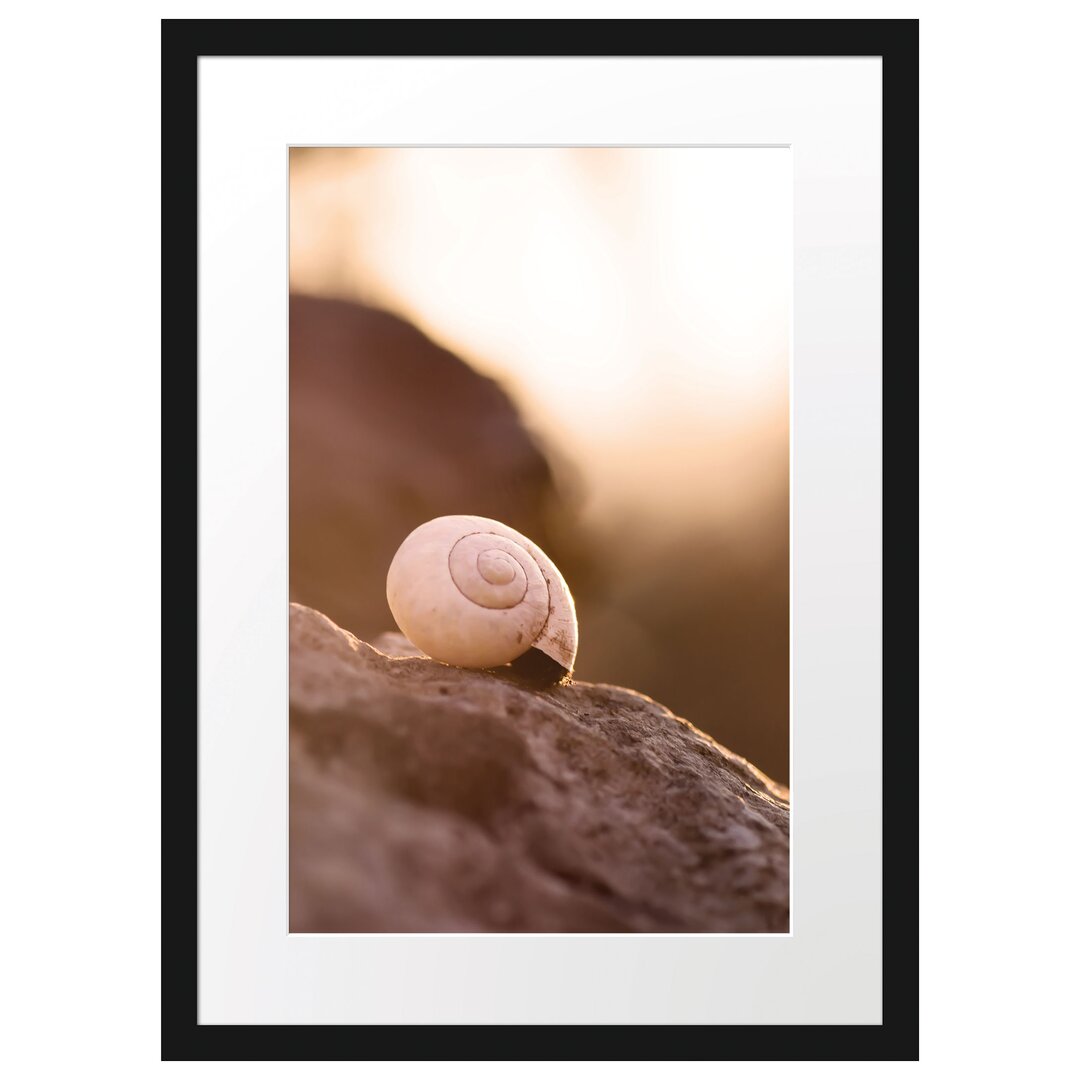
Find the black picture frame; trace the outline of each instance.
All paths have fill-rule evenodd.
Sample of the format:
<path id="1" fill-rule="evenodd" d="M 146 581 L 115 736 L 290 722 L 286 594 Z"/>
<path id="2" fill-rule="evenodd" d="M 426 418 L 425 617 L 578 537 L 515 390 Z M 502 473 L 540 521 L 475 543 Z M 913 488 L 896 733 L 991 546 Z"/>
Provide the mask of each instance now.
<path id="1" fill-rule="evenodd" d="M 565 1047 L 584 1060 L 911 1060 L 918 1058 L 918 500 L 918 292 L 918 20 L 630 20 L 606 21 L 162 20 L 162 405 L 163 454 L 162 859 L 162 1058 L 166 1060 L 523 1060 L 550 1060 Z M 574 1026 L 566 1043 L 551 1038 L 551 1027 L 416 1025 L 404 1033 L 399 1026 L 201 1025 L 197 1022 L 197 401 L 197 59 L 217 55 L 242 56 L 536 56 L 879 56 L 883 58 L 883 913 L 883 1023 L 879 1025 L 680 1025 L 676 1045 L 667 1026 Z"/>

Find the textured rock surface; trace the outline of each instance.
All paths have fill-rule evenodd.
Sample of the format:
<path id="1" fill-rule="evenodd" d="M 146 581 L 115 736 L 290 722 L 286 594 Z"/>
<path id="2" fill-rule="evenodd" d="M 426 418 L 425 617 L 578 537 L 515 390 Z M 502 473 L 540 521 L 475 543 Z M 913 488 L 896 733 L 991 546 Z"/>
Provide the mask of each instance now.
<path id="1" fill-rule="evenodd" d="M 540 690 L 518 683 L 509 669 L 473 673 L 416 656 L 400 634 L 381 635 L 382 652 L 340 629 L 326 616 L 294 603 L 291 612 L 291 678 L 290 920 L 293 932 L 418 932 L 776 932 L 788 929 L 788 807 L 786 790 L 651 699 L 613 686 L 578 683 Z"/>

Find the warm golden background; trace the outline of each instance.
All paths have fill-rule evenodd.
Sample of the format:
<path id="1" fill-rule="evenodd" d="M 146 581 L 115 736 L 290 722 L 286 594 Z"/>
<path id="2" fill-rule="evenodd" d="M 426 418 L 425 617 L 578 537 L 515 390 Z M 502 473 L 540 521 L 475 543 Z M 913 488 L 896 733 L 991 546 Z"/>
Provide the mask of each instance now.
<path id="1" fill-rule="evenodd" d="M 290 172 L 291 594 L 363 637 L 394 628 L 382 588 L 396 544 L 419 522 L 446 512 L 497 517 L 538 541 L 560 566 L 577 600 L 581 633 L 577 677 L 628 686 L 656 698 L 783 782 L 788 780 L 788 407 L 792 202 L 790 153 L 782 149 L 434 149 L 293 149 Z"/>

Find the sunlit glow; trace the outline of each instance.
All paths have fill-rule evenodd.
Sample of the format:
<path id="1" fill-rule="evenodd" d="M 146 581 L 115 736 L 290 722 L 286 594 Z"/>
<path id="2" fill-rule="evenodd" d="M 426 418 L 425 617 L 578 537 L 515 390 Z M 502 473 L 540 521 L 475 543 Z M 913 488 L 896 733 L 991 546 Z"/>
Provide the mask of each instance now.
<path id="1" fill-rule="evenodd" d="M 508 387 L 532 426 L 565 449 L 580 470 L 594 514 L 638 506 L 723 515 L 751 513 L 761 489 L 786 485 L 788 372 L 792 236 L 790 152 L 780 149 L 681 149 L 407 149 L 310 152 L 294 158 L 291 191 L 291 282 L 295 290 L 365 299 L 396 311 Z"/>

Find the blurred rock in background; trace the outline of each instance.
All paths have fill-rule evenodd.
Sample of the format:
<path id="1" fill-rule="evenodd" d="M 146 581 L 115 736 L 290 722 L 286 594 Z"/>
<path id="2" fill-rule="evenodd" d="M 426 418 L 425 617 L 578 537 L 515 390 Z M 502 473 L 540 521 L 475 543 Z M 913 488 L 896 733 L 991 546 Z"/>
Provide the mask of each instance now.
<path id="1" fill-rule="evenodd" d="M 545 522 L 556 494 L 549 463 L 521 423 L 515 408 L 501 389 L 399 317 L 360 304 L 294 295 L 290 300 L 290 597 L 320 610 L 355 634 L 368 637 L 394 627 L 385 599 L 386 570 L 399 544 L 413 528 L 438 515 L 468 513 L 500 519 L 545 546 L 549 538 Z"/>

